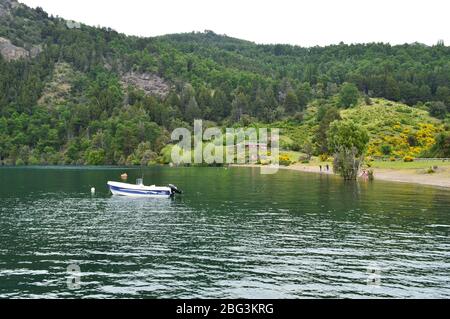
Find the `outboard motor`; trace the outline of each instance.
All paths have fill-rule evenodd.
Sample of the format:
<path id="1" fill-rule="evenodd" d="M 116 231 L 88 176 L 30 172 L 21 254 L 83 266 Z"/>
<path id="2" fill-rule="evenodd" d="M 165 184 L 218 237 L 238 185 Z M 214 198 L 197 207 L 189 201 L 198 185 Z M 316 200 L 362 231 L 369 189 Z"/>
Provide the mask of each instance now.
<path id="1" fill-rule="evenodd" d="M 178 189 L 175 185 L 171 184 L 167 185 L 171 188 L 172 194 L 178 193 L 176 194 L 182 194 L 182 191 Z"/>

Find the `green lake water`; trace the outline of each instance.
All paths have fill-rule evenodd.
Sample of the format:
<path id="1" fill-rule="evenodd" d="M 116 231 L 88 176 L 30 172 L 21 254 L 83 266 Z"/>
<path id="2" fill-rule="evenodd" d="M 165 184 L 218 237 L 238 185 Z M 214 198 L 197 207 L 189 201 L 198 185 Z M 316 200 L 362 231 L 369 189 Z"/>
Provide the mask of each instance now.
<path id="1" fill-rule="evenodd" d="M 184 190 L 184 194 L 173 199 L 134 199 L 111 196 L 106 187 L 107 180 L 119 180 L 120 173 L 127 172 L 131 182 L 140 176 L 140 170 L 127 168 L 73 168 L 41 167 L 37 168 L 0 168 L 0 298 L 232 298 L 319 298 L 436 297 L 450 298 L 450 191 L 442 188 L 378 181 L 372 182 L 346 183 L 334 176 L 296 172 L 283 170 L 274 175 L 260 175 L 258 168 L 180 168 L 156 167 L 143 170 L 146 184 L 166 185 L 172 183 Z M 73 274 L 66 270 L 71 263 L 79 266 L 80 274 L 71 286 Z M 96 187 L 96 194 L 91 196 L 90 187 Z"/>

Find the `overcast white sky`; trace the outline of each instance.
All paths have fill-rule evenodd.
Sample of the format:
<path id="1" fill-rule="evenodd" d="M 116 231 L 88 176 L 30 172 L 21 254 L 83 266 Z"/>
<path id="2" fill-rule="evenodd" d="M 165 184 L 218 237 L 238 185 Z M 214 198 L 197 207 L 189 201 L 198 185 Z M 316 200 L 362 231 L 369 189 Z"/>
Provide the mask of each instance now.
<path id="1" fill-rule="evenodd" d="M 283 0 L 155 0 L 18 0 L 32 7 L 39 6 L 51 14 L 92 25 L 106 26 L 130 35 L 149 36 L 195 31 L 212 30 L 217 33 L 261 43 L 286 43 L 307 46 L 335 44 L 341 41 L 348 43 L 375 42 L 388 42 L 393 44 L 419 42 L 431 45 L 442 39 L 446 45 L 450 45 L 450 0 L 315 0 L 305 1 Z"/>

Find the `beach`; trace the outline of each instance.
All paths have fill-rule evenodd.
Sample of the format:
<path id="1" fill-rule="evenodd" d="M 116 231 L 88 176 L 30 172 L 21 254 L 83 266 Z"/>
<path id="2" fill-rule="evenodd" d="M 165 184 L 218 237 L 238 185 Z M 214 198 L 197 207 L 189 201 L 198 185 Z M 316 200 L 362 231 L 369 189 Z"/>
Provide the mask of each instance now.
<path id="1" fill-rule="evenodd" d="M 374 172 L 374 180 L 382 180 L 407 183 L 411 183 L 434 186 L 450 188 L 450 166 L 446 165 L 438 168 L 435 173 L 426 173 L 426 168 L 400 168 L 396 169 L 390 168 L 372 168 Z M 332 171 L 332 167 L 330 164 L 330 170 L 326 171 L 325 164 L 322 164 L 322 170 L 321 172 L 319 164 L 315 165 L 296 163 L 289 166 L 280 166 L 280 169 L 292 170 L 297 171 L 322 174 L 334 174 Z M 232 166 L 255 167 L 259 167 L 262 165 L 243 164 L 245 165 L 234 165 Z M 437 165 L 439 165 L 438 161 Z"/>

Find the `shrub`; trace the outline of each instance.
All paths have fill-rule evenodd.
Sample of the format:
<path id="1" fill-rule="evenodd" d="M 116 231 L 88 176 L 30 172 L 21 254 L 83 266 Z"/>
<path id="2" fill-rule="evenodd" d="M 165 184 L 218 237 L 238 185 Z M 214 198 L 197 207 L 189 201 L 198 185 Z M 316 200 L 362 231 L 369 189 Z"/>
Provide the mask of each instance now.
<path id="1" fill-rule="evenodd" d="M 344 107 L 346 108 L 355 106 L 358 102 L 359 93 L 358 89 L 355 84 L 351 83 L 344 83 L 341 88 L 338 98 L 338 102 L 339 106 Z"/>
<path id="2" fill-rule="evenodd" d="M 358 156 L 358 150 L 354 147 L 351 149 L 347 149 L 343 148 L 338 152 L 334 154 L 333 164 L 333 168 L 334 172 L 338 173 L 346 180 L 354 180 L 357 178 L 359 170 L 361 166 L 362 156 Z"/>
<path id="3" fill-rule="evenodd" d="M 303 146 L 301 150 L 302 150 L 305 155 L 307 160 L 310 160 L 312 156 L 314 148 L 311 142 L 307 141 L 306 141 Z"/>
<path id="4" fill-rule="evenodd" d="M 30 156 L 28 162 L 29 165 L 39 165 L 40 163 L 39 159 L 34 156 Z"/>
<path id="5" fill-rule="evenodd" d="M 301 123 L 303 121 L 304 117 L 304 113 L 302 112 L 296 112 L 294 116 L 293 117 L 294 121 L 299 122 L 297 123 Z"/>
<path id="6" fill-rule="evenodd" d="M 394 157 L 390 157 L 390 159 L 388 159 L 392 162 L 395 162 L 396 160 L 396 158 Z"/>
<path id="7" fill-rule="evenodd" d="M 392 151 L 392 146 L 387 144 L 385 144 L 380 147 L 380 148 L 383 155 L 390 155 Z"/>
<path id="8" fill-rule="evenodd" d="M 329 158 L 330 157 L 326 154 L 322 154 L 320 155 L 319 156 L 319 160 L 322 162 L 324 162 L 328 160 Z"/>
<path id="9" fill-rule="evenodd" d="M 414 158 L 412 156 L 406 155 L 403 159 L 404 162 L 413 162 L 414 160 Z"/>
<path id="10" fill-rule="evenodd" d="M 173 146 L 174 145 L 168 144 L 170 145 L 166 145 L 160 152 L 160 155 L 157 160 L 158 163 L 163 164 L 167 164 L 171 163 L 172 159 L 171 158 L 171 154 Z"/>
<path id="11" fill-rule="evenodd" d="M 296 151 L 297 152 L 301 150 L 301 147 L 299 143 L 297 142 L 293 142 L 291 145 L 291 149 L 292 151 Z"/>
<path id="12" fill-rule="evenodd" d="M 435 144 L 434 144 L 426 154 L 427 156 L 434 157 L 446 157 L 444 158 L 450 157 L 450 134 L 445 132 L 444 132 L 437 135 Z"/>
<path id="13" fill-rule="evenodd" d="M 433 116 L 440 119 L 444 119 L 446 115 L 447 111 L 447 107 L 443 102 L 439 101 L 435 101 L 435 102 L 426 103 L 429 108 L 429 114 Z"/>
<path id="14" fill-rule="evenodd" d="M 418 142 L 416 136 L 412 135 L 409 135 L 407 138 L 408 144 L 413 147 L 418 145 Z"/>
<path id="15" fill-rule="evenodd" d="M 279 164 L 284 166 L 288 166 L 292 163 L 288 155 L 286 154 L 280 154 L 279 159 Z"/>
<path id="16" fill-rule="evenodd" d="M 86 161 L 88 165 L 103 165 L 105 161 L 105 151 L 103 150 L 89 150 L 86 157 Z"/>

